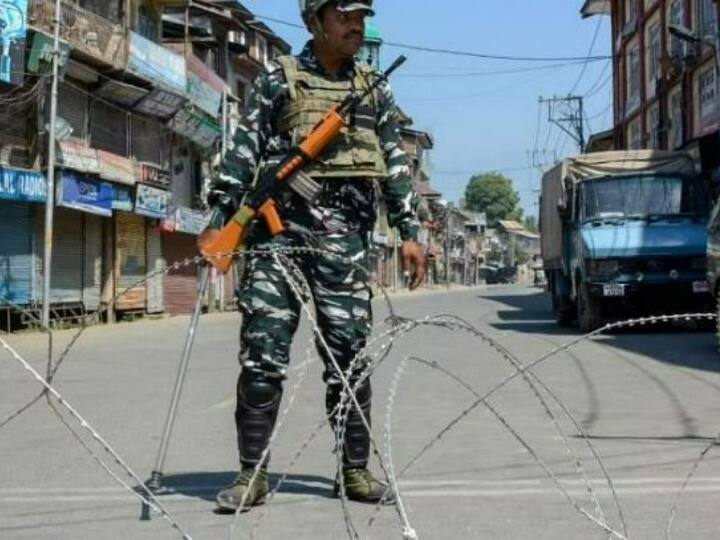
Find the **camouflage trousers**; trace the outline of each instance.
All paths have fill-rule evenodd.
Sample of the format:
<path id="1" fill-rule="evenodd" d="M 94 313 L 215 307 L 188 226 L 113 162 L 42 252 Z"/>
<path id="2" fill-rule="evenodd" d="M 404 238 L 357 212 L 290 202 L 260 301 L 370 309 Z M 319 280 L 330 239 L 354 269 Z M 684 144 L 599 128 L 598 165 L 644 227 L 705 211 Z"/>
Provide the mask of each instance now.
<path id="1" fill-rule="evenodd" d="M 242 316 L 240 359 L 242 371 L 238 385 L 238 407 L 236 414 L 241 461 L 245 467 L 256 465 L 275 423 L 284 380 L 290 363 L 290 348 L 301 318 L 302 303 L 286 278 L 299 270 L 308 286 L 304 294 L 313 299 L 315 320 L 323 342 L 316 338 L 316 347 L 325 367 L 323 377 L 327 385 L 326 406 L 329 413 L 337 406 L 342 388 L 338 368 L 354 383 L 366 366 L 366 359 L 360 357 L 353 363 L 364 348 L 372 327 L 371 292 L 368 273 L 368 235 L 375 218 L 375 196 L 371 184 L 366 182 L 329 180 L 319 202 L 311 207 L 294 195 L 281 203 L 281 214 L 290 232 L 272 238 L 261 223 L 252 233 L 248 247 L 254 250 L 269 251 L 311 247 L 313 252 L 284 253 L 279 257 L 264 255 L 252 256 L 247 260 L 240 297 Z M 357 411 L 349 411 L 344 458 L 347 467 L 363 467 L 367 464 L 368 437 Z M 365 417 L 369 419 L 371 391 L 368 380 L 357 391 Z M 351 363 L 355 369 L 348 373 Z"/>

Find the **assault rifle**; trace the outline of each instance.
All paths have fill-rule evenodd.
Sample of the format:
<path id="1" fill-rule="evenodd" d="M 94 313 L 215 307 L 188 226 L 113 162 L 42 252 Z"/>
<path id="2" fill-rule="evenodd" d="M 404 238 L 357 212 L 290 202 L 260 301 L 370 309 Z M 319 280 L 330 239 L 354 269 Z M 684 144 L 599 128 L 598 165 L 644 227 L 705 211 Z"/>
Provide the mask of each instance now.
<path id="1" fill-rule="evenodd" d="M 301 171 L 308 162 L 319 158 L 344 129 L 348 127 L 350 114 L 384 81 L 407 60 L 405 56 L 401 56 L 367 89 L 361 93 L 353 91 L 338 105 L 327 113 L 323 120 L 316 125 L 301 144 L 296 147 L 278 164 L 262 174 L 253 190 L 247 197 L 243 205 L 215 238 L 200 247 L 200 251 L 219 271 L 226 273 L 231 266 L 233 255 L 241 246 L 251 224 L 259 217 L 263 218 L 271 234 L 278 235 L 286 230 L 278 211 L 276 200 L 281 191 L 289 187 L 301 196 L 309 200 L 315 199 L 320 190 L 319 184 Z"/>

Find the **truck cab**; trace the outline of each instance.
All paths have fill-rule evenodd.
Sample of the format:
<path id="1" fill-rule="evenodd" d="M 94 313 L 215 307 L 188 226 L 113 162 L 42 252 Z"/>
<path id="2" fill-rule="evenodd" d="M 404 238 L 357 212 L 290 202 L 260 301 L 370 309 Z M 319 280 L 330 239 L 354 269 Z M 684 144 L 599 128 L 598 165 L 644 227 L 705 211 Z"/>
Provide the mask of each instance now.
<path id="1" fill-rule="evenodd" d="M 703 179 L 696 175 L 689 156 L 646 151 L 645 155 L 637 152 L 612 152 L 612 167 L 598 167 L 597 156 L 574 158 L 592 161 L 593 165 L 571 178 L 562 178 L 565 199 L 555 208 L 559 219 L 555 237 L 542 240 L 558 244 L 547 251 L 560 256 L 552 260 L 543 256 L 558 323 L 567 324 L 574 317 L 583 331 L 591 331 L 602 325 L 609 316 L 626 318 L 631 314 L 664 314 L 708 309 L 711 300 L 707 278 L 707 222 L 709 211 L 709 192 Z"/>

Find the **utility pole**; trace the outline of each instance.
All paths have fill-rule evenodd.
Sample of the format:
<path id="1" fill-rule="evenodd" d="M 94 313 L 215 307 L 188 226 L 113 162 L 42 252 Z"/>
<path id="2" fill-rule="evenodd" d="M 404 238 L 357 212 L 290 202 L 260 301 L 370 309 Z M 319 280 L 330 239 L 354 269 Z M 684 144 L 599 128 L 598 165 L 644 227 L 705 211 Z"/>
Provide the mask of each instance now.
<path id="1" fill-rule="evenodd" d="M 586 145 L 585 131 L 584 100 L 583 96 L 568 96 L 564 97 L 540 98 L 540 104 L 548 104 L 548 121 L 557 126 L 574 140 L 579 145 L 580 153 L 584 153 Z"/>
<path id="2" fill-rule="evenodd" d="M 445 251 L 446 252 L 445 259 L 445 269 L 446 286 L 449 291 L 451 285 L 451 268 L 452 264 L 451 260 L 452 244 L 451 246 L 452 223 L 452 208 L 448 205 L 447 211 L 446 226 Z"/>
<path id="3" fill-rule="evenodd" d="M 52 75 L 50 105 L 50 116 L 48 142 L 47 188 L 46 203 L 44 241 L 43 276 L 43 305 L 41 322 L 44 328 L 49 328 L 50 320 L 50 303 L 53 236 L 53 229 L 55 194 L 56 129 L 58 86 L 58 78 L 60 50 L 61 0 L 55 0 L 54 33 L 52 60 Z"/>

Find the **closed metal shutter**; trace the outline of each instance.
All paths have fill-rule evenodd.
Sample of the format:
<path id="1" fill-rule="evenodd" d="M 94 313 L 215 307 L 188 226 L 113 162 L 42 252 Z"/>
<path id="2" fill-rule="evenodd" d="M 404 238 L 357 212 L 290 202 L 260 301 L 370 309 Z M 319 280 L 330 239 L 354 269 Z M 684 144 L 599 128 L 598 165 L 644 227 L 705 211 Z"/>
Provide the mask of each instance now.
<path id="1" fill-rule="evenodd" d="M 91 311 L 96 311 L 100 304 L 102 281 L 102 222 L 103 218 L 90 214 L 84 214 L 84 256 L 83 279 L 83 302 L 86 310 Z"/>
<path id="2" fill-rule="evenodd" d="M 192 313 L 197 297 L 197 265 L 187 265 L 171 271 L 165 275 L 164 290 L 166 312 L 172 315 Z M 163 233 L 163 255 L 168 267 L 174 263 L 197 255 L 196 240 L 195 236 L 179 233 Z"/>
<path id="3" fill-rule="evenodd" d="M 134 310 L 145 310 L 146 302 L 146 285 L 144 281 L 147 272 L 145 218 L 140 216 L 119 211 L 116 215 L 116 262 L 115 295 L 123 293 L 116 301 L 115 309 L 119 311 Z M 137 286 L 137 282 L 143 282 Z"/>
<path id="4" fill-rule="evenodd" d="M 160 228 L 148 224 L 147 233 L 147 257 L 149 274 L 164 270 L 165 266 L 165 262 L 162 255 L 162 238 Z M 164 302 L 163 287 L 164 277 L 162 273 L 158 273 L 148 279 L 147 288 L 147 313 L 162 313 L 164 310 Z"/>
<path id="5" fill-rule="evenodd" d="M 71 125 L 73 129 L 72 137 L 80 139 L 87 140 L 88 134 L 88 103 L 87 94 L 79 89 L 84 87 L 79 83 L 71 83 L 62 82 L 59 86 L 58 93 L 58 115 Z"/>
<path id="6" fill-rule="evenodd" d="M 91 105 L 90 123 L 90 145 L 94 148 L 107 151 L 127 158 L 129 154 L 128 141 L 128 117 L 127 113 L 117 107 L 110 105 L 102 101 L 98 100 Z"/>
<path id="7" fill-rule="evenodd" d="M 84 243 L 82 212 L 65 208 L 57 207 L 54 214 L 53 223 L 53 243 L 50 302 L 54 304 L 78 304 L 82 302 L 83 292 L 83 273 L 84 263 L 83 259 Z M 43 279 L 44 229 L 45 217 L 43 212 L 35 212 L 35 251 L 37 264 L 36 283 L 37 301 L 41 300 Z"/>
<path id="8" fill-rule="evenodd" d="M 0 227 L 0 305 L 6 305 L 10 303 L 20 305 L 29 304 L 33 297 L 33 263 L 31 206 L 26 203 L 20 203 L 0 201 L 0 214 L 4 223 Z"/>

